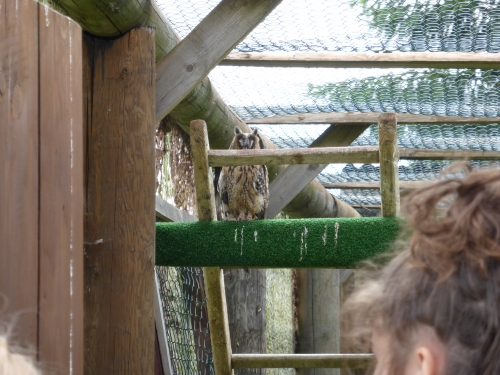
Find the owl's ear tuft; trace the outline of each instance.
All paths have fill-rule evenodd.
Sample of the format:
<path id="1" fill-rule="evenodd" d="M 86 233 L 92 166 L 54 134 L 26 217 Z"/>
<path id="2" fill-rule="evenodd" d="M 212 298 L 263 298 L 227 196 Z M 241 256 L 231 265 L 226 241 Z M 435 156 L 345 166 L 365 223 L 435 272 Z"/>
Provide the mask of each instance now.
<path id="1" fill-rule="evenodd" d="M 259 129 L 255 128 L 252 133 L 254 135 L 258 135 L 258 130 Z"/>
<path id="2" fill-rule="evenodd" d="M 234 129 L 234 133 L 236 134 L 240 134 L 241 132 L 240 128 L 236 126 Z"/>

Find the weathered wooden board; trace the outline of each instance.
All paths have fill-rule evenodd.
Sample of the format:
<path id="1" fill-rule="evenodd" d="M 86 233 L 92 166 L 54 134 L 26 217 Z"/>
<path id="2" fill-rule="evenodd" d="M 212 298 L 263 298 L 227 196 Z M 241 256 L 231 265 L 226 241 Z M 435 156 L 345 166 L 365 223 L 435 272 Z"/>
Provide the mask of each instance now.
<path id="1" fill-rule="evenodd" d="M 13 342 L 23 347 L 37 348 L 38 326 L 38 229 L 39 190 L 38 186 L 39 172 L 39 128 L 38 113 L 39 109 L 38 96 L 38 7 L 35 2 L 26 0 L 20 1 L 0 0 L 0 175 L 0 310 L 2 314 L 2 320 L 13 321 Z"/>
<path id="2" fill-rule="evenodd" d="M 275 150 L 271 149 L 245 150 L 213 150 L 208 153 L 209 166 L 227 166 L 250 165 L 311 164 L 352 163 L 377 163 L 379 159 L 378 156 L 378 147 L 368 146 L 356 146 L 352 147 L 325 147 Z"/>
<path id="3" fill-rule="evenodd" d="M 216 375 L 231 375 L 231 343 L 230 341 L 226 300 L 224 292 L 225 290 L 221 267 L 204 267 L 203 272 L 209 324 L 211 344 L 213 353 L 214 368 Z M 211 170 L 208 164 L 208 155 L 209 147 L 206 121 L 200 120 L 193 120 L 190 125 L 190 137 L 191 147 L 193 154 L 193 165 L 195 181 L 198 216 L 200 221 L 216 221 L 217 216 L 216 212 L 214 196 L 214 190 L 211 175 Z"/>
<path id="4" fill-rule="evenodd" d="M 297 269 L 297 291 L 298 297 L 297 310 L 298 324 L 299 328 L 297 334 L 297 353 L 306 354 L 332 353 L 340 354 L 340 269 Z M 332 370 L 308 368 L 298 370 L 298 374 L 307 375 L 339 375 L 338 370 Z"/>
<path id="5" fill-rule="evenodd" d="M 155 173 L 154 168 L 155 96 L 154 31 L 149 28 L 140 28 L 133 30 L 121 38 L 112 41 L 84 39 L 88 58 L 84 63 L 90 63 L 93 80 L 84 92 L 91 95 L 85 102 L 92 107 L 87 108 L 87 181 L 85 225 L 85 365 L 87 374 L 154 374 L 154 315 Z"/>
<path id="6" fill-rule="evenodd" d="M 498 69 L 500 65 L 500 59 L 497 53 L 451 52 L 400 52 L 384 53 L 362 52 L 309 52 L 305 53 L 295 52 L 257 52 L 255 53 L 237 53 L 231 54 L 221 61 L 219 65 L 272 67 L 312 67 L 335 68 L 429 68 L 452 69 L 466 68 L 477 69 Z"/>
<path id="7" fill-rule="evenodd" d="M 377 124 L 379 113 L 370 112 L 368 113 L 353 112 L 349 113 L 312 113 L 292 115 L 276 116 L 268 118 L 254 118 L 245 122 L 250 125 L 253 124 L 333 124 L 348 123 L 352 125 L 366 124 L 365 125 Z M 489 118 L 485 117 L 478 118 L 472 117 L 450 116 L 434 116 L 406 114 L 397 114 L 397 120 L 399 124 L 416 124 L 439 123 L 495 123 L 500 122 L 500 117 Z"/>
<path id="8" fill-rule="evenodd" d="M 257 355 L 255 354 L 234 354 L 232 357 L 232 365 L 234 369 L 241 368 L 353 368 L 367 368 L 374 359 L 373 354 L 266 354 Z"/>
<path id="9" fill-rule="evenodd" d="M 400 205 L 399 176 L 398 172 L 399 152 L 397 144 L 397 130 L 396 115 L 393 113 L 384 113 L 379 115 L 378 129 L 379 137 L 380 167 L 380 190 L 382 209 L 382 214 L 385 218 L 399 215 Z"/>
<path id="10" fill-rule="evenodd" d="M 316 177 L 328 164 L 314 164 L 312 165 L 290 165 L 275 178 L 269 186 L 270 196 L 268 208 L 266 214 L 266 218 L 273 218 L 288 205 L 308 204 L 312 202 L 319 206 L 321 201 L 326 202 L 325 207 L 330 208 L 321 213 L 326 217 L 346 217 L 359 215 L 356 211 L 352 209 L 346 204 L 327 193 L 326 195 L 317 194 L 317 199 L 311 199 L 312 194 L 303 194 L 307 190 L 303 190 Z M 369 125 L 360 125 L 336 124 L 330 126 L 321 136 L 310 145 L 311 148 L 331 146 L 349 146 Z M 309 188 L 309 192 L 316 193 L 316 190 Z"/>
<path id="11" fill-rule="evenodd" d="M 80 27 L 72 20 L 40 6 L 39 23 L 40 89 L 40 229 L 39 324 L 39 359 L 42 364 L 57 364 L 58 371 L 65 373 L 83 374 L 83 185 L 82 100 L 82 35 Z"/>
<path id="12" fill-rule="evenodd" d="M 157 70 L 157 118 L 162 119 L 194 89 L 223 58 L 281 2 L 281 0 L 222 0 L 167 56 L 158 63 Z"/>

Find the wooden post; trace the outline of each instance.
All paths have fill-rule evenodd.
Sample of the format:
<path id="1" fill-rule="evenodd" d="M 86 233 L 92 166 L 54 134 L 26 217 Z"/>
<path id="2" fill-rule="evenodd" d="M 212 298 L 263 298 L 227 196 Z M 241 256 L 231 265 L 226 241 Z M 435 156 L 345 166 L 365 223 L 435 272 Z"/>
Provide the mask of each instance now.
<path id="1" fill-rule="evenodd" d="M 379 132 L 380 172 L 380 188 L 382 208 L 382 214 L 385 218 L 399 215 L 400 203 L 399 178 L 398 171 L 399 151 L 397 141 L 397 130 L 396 115 L 393 113 L 381 113 L 378 118 Z"/>
<path id="2" fill-rule="evenodd" d="M 208 315 L 215 373 L 218 375 L 232 375 L 231 362 L 231 351 L 228 322 L 227 321 L 227 308 L 224 293 L 224 280 L 222 276 L 222 270 L 218 267 L 205 267 L 204 272 L 205 291 L 206 295 Z M 206 122 L 202 120 L 193 120 L 191 123 L 190 136 L 193 155 L 193 161 L 197 201 L 198 217 L 199 221 L 216 221 L 216 213 L 211 169 L 208 164 L 208 156 L 209 146 Z"/>
<path id="3" fill-rule="evenodd" d="M 85 374 L 153 374 L 155 341 L 154 318 L 155 172 L 154 138 L 155 132 L 155 65 L 154 30 L 150 28 L 138 28 L 115 40 L 95 40 L 85 36 L 86 59 L 85 76 L 92 77 L 84 91 L 86 98 L 87 133 L 85 239 Z"/>
<path id="4" fill-rule="evenodd" d="M 298 340 L 297 352 L 303 354 L 334 353 L 340 353 L 340 326 L 339 322 L 340 308 L 340 270 L 334 269 L 297 269 L 298 304 L 297 308 L 298 324 Z M 303 375 L 339 375 L 339 370 L 305 368 L 297 371 Z"/>

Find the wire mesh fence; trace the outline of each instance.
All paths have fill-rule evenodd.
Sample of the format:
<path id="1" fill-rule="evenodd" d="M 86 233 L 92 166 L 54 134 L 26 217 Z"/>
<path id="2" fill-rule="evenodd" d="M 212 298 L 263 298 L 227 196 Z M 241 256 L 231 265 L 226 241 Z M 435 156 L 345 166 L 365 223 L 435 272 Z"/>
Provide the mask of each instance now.
<path id="1" fill-rule="evenodd" d="M 201 268 L 187 267 L 155 267 L 160 286 L 160 294 L 172 368 L 174 375 L 214 375 L 214 371 L 210 338 L 210 333 L 206 305 L 206 300 L 204 292 L 203 273 Z"/>
<path id="2" fill-rule="evenodd" d="M 336 51 L 351 52 L 371 51 L 376 52 L 442 51 L 451 52 L 500 52 L 500 3 L 495 0 L 319 0 L 283 0 L 278 7 L 235 48 L 235 52 L 291 51 L 310 52 Z M 183 38 L 218 4 L 219 0 L 193 0 L 188 2 L 179 0 L 157 0 L 160 7 Z"/>

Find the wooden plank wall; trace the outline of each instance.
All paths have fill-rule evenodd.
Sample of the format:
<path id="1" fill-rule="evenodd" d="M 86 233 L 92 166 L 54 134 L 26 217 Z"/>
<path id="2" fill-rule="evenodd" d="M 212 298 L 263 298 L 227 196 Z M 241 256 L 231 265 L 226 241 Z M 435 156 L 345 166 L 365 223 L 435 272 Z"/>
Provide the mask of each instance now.
<path id="1" fill-rule="evenodd" d="M 155 182 L 155 63 L 154 30 L 150 28 L 138 28 L 116 40 L 99 40 L 84 36 L 84 76 L 91 78 L 85 81 L 84 93 L 86 132 L 86 202 L 84 228 L 85 254 L 85 374 L 125 374 L 154 374 L 154 314 Z"/>
<path id="2" fill-rule="evenodd" d="M 2 319 L 13 326 L 12 344 L 36 350 L 40 366 L 44 370 L 67 374 L 83 374 L 83 180 L 81 30 L 76 23 L 49 10 L 31 0 L 0 0 L 0 8 L 3 14 L 0 18 L 0 137 L 0 293 Z"/>

